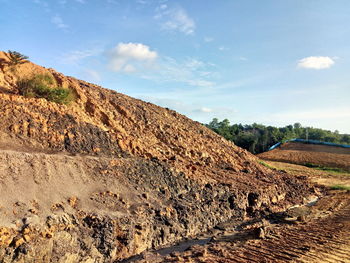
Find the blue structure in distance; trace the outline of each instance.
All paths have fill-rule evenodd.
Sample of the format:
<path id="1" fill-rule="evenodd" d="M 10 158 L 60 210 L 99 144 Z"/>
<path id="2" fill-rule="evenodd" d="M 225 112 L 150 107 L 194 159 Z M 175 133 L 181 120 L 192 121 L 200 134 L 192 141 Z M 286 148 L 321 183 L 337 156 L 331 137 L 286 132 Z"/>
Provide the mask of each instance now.
<path id="1" fill-rule="evenodd" d="M 299 139 L 295 138 L 297 139 L 292 139 L 284 141 L 283 143 L 281 142 L 279 142 L 269 148 L 268 151 L 270 151 L 274 149 L 279 147 L 280 146 L 284 143 L 289 142 L 298 142 L 308 144 L 314 144 L 321 145 L 332 146 L 346 148 L 350 148 L 350 145 L 339 144 L 327 142 L 324 142 L 316 140 L 311 140 Z"/>

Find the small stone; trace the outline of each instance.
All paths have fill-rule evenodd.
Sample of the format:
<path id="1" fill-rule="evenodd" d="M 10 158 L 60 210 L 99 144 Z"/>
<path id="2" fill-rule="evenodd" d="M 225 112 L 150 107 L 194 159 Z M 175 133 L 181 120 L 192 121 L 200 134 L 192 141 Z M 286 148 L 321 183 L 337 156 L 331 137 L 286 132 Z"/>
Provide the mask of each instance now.
<path id="1" fill-rule="evenodd" d="M 30 228 L 28 227 L 27 227 L 23 229 L 22 232 L 24 234 L 28 234 L 30 232 Z"/>
<path id="2" fill-rule="evenodd" d="M 24 243 L 26 241 L 22 238 L 15 238 L 14 242 L 14 246 L 17 247 L 18 247 Z"/>

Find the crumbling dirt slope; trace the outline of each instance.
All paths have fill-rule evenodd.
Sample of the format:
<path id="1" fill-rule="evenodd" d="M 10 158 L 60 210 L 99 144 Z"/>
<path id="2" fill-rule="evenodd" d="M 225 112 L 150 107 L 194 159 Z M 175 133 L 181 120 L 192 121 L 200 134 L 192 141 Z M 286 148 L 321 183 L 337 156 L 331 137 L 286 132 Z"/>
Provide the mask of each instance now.
<path id="1" fill-rule="evenodd" d="M 218 237 L 207 244 L 203 246 L 195 245 L 182 252 L 174 252 L 166 256 L 162 256 L 155 253 L 151 253 L 143 255 L 143 259 L 138 259 L 133 262 L 145 263 L 147 262 L 162 263 L 188 262 L 195 263 L 232 263 L 271 262 L 325 263 L 350 262 L 350 202 L 349 193 L 334 192 L 328 194 L 314 206 L 306 207 L 307 215 L 302 217 L 302 221 L 285 222 L 276 225 L 270 224 L 265 221 L 257 228 L 240 232 L 223 238 Z"/>
<path id="2" fill-rule="evenodd" d="M 222 138 L 203 126 L 171 110 L 162 108 L 92 84 L 66 76 L 51 69 L 44 68 L 29 62 L 11 68 L 7 53 L 0 52 L 0 217 L 0 259 L 4 262 L 107 262 L 123 259 L 153 247 L 168 245 L 183 238 L 192 237 L 231 218 L 241 219 L 254 216 L 265 211 L 277 211 L 291 204 L 300 202 L 312 191 L 304 179 L 271 170 L 259 164 L 256 157 Z M 44 73 L 51 74 L 61 86 L 73 89 L 77 99 L 68 106 L 49 102 L 44 99 L 26 98 L 18 95 L 17 81 L 30 76 Z"/>
<path id="3" fill-rule="evenodd" d="M 350 148 L 346 148 L 331 146 L 308 144 L 299 143 L 293 142 L 289 142 L 284 144 L 280 147 L 270 151 L 259 154 L 258 157 L 268 160 L 286 162 L 304 165 L 305 164 L 310 164 L 317 165 L 322 167 L 339 168 L 350 171 Z"/>

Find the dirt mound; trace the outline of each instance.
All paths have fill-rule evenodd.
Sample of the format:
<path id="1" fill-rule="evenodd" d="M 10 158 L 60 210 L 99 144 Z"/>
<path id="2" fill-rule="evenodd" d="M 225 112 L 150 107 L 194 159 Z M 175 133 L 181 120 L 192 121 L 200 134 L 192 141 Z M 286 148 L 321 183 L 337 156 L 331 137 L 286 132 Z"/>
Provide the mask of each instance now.
<path id="1" fill-rule="evenodd" d="M 258 157 L 268 160 L 286 162 L 304 165 L 313 165 L 317 166 L 334 168 L 338 168 L 350 171 L 350 148 L 345 148 L 332 146 L 320 145 L 308 144 L 292 142 L 289 142 L 284 144 L 280 147 L 273 150 L 258 155 Z"/>
<path id="2" fill-rule="evenodd" d="M 193 236 L 231 218 L 241 219 L 268 211 L 283 209 L 288 204 L 300 202 L 310 191 L 306 182 L 287 174 L 273 171 L 259 164 L 256 157 L 222 138 L 203 126 L 174 111 L 162 108 L 86 82 L 62 75 L 54 70 L 41 67 L 29 62 L 11 68 L 7 53 L 0 53 L 0 188 L 2 196 L 0 203 L 0 258 L 7 262 L 106 262 L 125 258 L 150 248 L 168 244 L 184 238 Z M 75 93 L 76 100 L 68 106 L 50 102 L 44 99 L 28 98 L 18 95 L 18 81 L 36 74 L 51 74 L 60 86 L 71 89 Z"/>

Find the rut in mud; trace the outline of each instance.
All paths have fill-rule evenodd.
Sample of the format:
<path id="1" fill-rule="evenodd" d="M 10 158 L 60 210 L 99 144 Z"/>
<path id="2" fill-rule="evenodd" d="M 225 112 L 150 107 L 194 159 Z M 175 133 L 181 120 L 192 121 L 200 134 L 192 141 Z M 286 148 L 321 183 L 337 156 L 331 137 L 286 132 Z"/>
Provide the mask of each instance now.
<path id="1" fill-rule="evenodd" d="M 317 220 L 308 224 L 285 228 L 270 239 L 256 242 L 249 242 L 244 246 L 234 251 L 227 262 L 283 262 L 287 261 L 302 262 L 350 262 L 350 202 L 348 196 L 345 204 L 339 204 L 343 208 L 328 217 Z M 343 200 L 336 200 L 341 203 Z"/>

